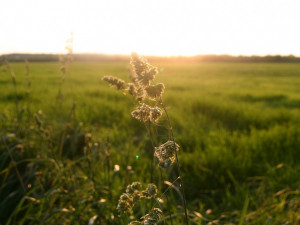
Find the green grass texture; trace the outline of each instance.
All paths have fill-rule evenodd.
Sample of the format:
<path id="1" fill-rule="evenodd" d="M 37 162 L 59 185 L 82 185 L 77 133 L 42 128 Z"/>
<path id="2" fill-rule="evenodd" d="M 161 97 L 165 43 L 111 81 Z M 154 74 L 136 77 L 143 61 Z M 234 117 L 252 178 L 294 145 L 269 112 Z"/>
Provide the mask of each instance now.
<path id="1" fill-rule="evenodd" d="M 130 116 L 136 105 L 134 99 L 127 94 L 110 87 L 100 79 L 105 75 L 117 76 L 129 83 L 129 64 L 121 62 L 74 62 L 69 65 L 66 75 L 60 71 L 60 63 L 29 63 L 28 74 L 25 63 L 12 63 L 10 71 L 4 64 L 0 69 L 0 224 L 127 224 L 135 218 L 145 215 L 152 203 L 145 203 L 133 210 L 132 215 L 118 216 L 116 209 L 119 197 L 131 182 L 139 181 L 145 184 L 150 181 L 151 160 L 153 149 L 145 126 Z M 172 123 L 176 141 L 180 146 L 179 156 L 187 201 L 190 224 L 300 224 L 300 64 L 284 63 L 178 63 L 150 62 L 160 70 L 155 82 L 164 84 L 166 88 L 163 97 Z M 165 219 L 160 224 L 183 224 L 184 219 L 182 205 L 176 188 L 170 187 L 167 199 L 162 196 Z M 163 143 L 169 140 L 166 115 L 153 128 L 158 142 Z M 154 173 L 160 192 L 164 192 L 168 187 L 163 181 L 157 168 Z M 162 172 L 170 181 L 176 176 L 170 169 Z M 12 81 L 12 70 L 15 74 L 16 86 Z"/>

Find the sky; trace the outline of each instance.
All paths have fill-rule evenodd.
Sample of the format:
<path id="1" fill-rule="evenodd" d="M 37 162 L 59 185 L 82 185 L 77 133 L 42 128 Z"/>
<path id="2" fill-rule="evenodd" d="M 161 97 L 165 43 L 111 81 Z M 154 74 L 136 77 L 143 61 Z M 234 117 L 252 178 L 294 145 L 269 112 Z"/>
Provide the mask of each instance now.
<path id="1" fill-rule="evenodd" d="M 287 55 L 291 54 L 300 56 L 300 0 L 294 0 L 83 0 L 1 0 L 0 19 L 1 23 L 0 34 L 0 54 L 11 53 L 65 53 L 65 42 L 73 32 L 73 49 L 75 53 L 93 53 L 128 54 L 135 52 L 145 55 L 162 55 L 166 56 L 179 55 L 220 54 L 243 55 L 259 55 L 276 54 Z"/>

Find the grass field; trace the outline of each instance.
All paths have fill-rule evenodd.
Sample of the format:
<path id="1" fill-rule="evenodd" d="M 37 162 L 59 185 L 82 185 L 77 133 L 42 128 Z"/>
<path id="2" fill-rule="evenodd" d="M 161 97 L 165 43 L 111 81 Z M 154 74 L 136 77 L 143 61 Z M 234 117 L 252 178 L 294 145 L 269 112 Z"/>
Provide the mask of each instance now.
<path id="1" fill-rule="evenodd" d="M 133 218 L 129 216 L 119 217 L 115 209 L 120 195 L 131 181 L 150 182 L 151 158 L 153 151 L 145 126 L 132 118 L 130 113 L 136 106 L 132 98 L 109 87 L 100 77 L 107 75 L 117 76 L 128 81 L 128 63 L 109 62 L 103 63 L 85 63 L 73 62 L 63 82 L 59 63 L 29 63 L 29 75 L 25 75 L 26 63 L 12 63 L 11 67 L 16 77 L 16 91 L 10 73 L 4 64 L 0 68 L 0 150 L 0 183 L 0 224 L 80 224 L 92 224 L 94 218 L 94 224 L 127 224 Z M 181 146 L 179 156 L 191 224 L 300 224 L 300 64 L 227 63 L 154 63 L 160 70 L 155 81 L 165 83 L 164 99 L 173 125 L 176 142 Z M 183 224 L 181 200 L 175 188 L 171 188 L 163 206 L 165 216 L 173 213 L 174 219 L 165 219 L 165 224 Z M 169 140 L 166 117 L 164 115 L 154 129 L 159 143 Z M 154 178 L 161 192 L 167 188 L 161 180 L 160 172 L 157 168 L 154 172 Z M 153 203 L 146 203 L 133 212 L 134 217 L 142 216 Z M 176 176 L 171 169 L 163 172 L 170 182 Z M 57 98 L 59 90 L 61 88 L 61 98 Z"/>

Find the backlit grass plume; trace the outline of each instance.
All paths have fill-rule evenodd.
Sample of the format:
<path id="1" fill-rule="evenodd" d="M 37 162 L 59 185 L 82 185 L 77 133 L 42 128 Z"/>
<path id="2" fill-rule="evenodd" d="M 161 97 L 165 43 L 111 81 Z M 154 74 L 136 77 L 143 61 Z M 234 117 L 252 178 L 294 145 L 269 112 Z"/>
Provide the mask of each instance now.
<path id="1" fill-rule="evenodd" d="M 126 192 L 121 195 L 117 206 L 117 210 L 118 210 L 120 214 L 128 213 L 132 212 L 132 209 L 141 199 L 146 198 L 148 199 L 155 198 L 157 194 L 157 188 L 155 184 L 148 184 L 147 188 L 145 190 L 141 190 L 142 186 L 140 182 L 134 182 L 126 187 Z"/>
<path id="2" fill-rule="evenodd" d="M 125 90 L 127 86 L 125 82 L 125 81 L 122 80 L 118 78 L 111 76 L 105 76 L 101 79 L 103 80 L 107 82 L 108 82 L 111 87 L 115 87 L 118 90 Z"/>
<path id="3" fill-rule="evenodd" d="M 130 78 L 131 82 L 127 83 L 123 80 L 112 76 L 104 76 L 101 80 L 108 82 L 110 86 L 134 96 L 139 105 L 136 109 L 131 112 L 132 117 L 144 123 L 150 136 L 151 141 L 153 148 L 153 155 L 151 165 L 151 180 L 152 182 L 153 172 L 154 156 L 160 168 L 167 168 L 176 162 L 178 175 L 177 179 L 180 181 L 180 187 L 183 198 L 183 203 L 185 214 L 185 220 L 187 225 L 188 223 L 186 205 L 179 163 L 177 153 L 179 149 L 179 145 L 175 142 L 172 128 L 168 114 L 162 100 L 162 95 L 164 92 L 165 87 L 163 83 L 154 84 L 154 79 L 158 73 L 158 69 L 147 62 L 145 58 L 138 56 L 135 52 L 131 56 L 131 69 Z M 140 191 L 141 184 L 139 182 L 135 182 L 127 187 L 126 192 L 121 195 L 117 208 L 120 213 L 132 212 L 132 208 L 141 198 L 154 198 L 158 190 L 154 184 L 149 184 L 146 190 Z M 156 148 L 153 139 L 153 133 L 151 133 L 151 124 L 156 124 L 163 114 L 163 111 L 166 115 L 169 127 L 170 136 L 170 140 Z M 149 213 L 141 218 L 144 221 L 134 221 L 130 223 L 131 225 L 136 224 L 145 224 L 154 225 L 158 222 L 162 215 L 162 210 L 158 208 L 153 207 Z M 162 173 L 160 173 L 163 181 Z"/>
<path id="4" fill-rule="evenodd" d="M 139 120 L 143 122 L 149 121 L 153 122 L 157 122 L 162 115 L 162 110 L 158 107 L 150 107 L 150 106 L 143 103 L 141 103 L 141 105 L 131 113 L 132 117 Z"/>
<path id="5" fill-rule="evenodd" d="M 147 62 L 147 60 L 142 57 L 139 57 L 135 52 L 131 56 L 131 70 L 130 78 L 132 82 L 128 83 L 116 77 L 112 76 L 105 76 L 101 79 L 109 83 L 110 86 L 114 87 L 118 90 L 122 90 L 127 92 L 131 95 L 135 97 L 137 101 L 141 101 L 146 98 L 151 99 L 159 99 L 164 91 L 165 88 L 163 83 L 156 84 L 152 84 L 155 77 L 158 73 L 158 69 Z"/>
<path id="6" fill-rule="evenodd" d="M 149 64 L 145 58 L 141 57 L 139 57 L 136 53 L 132 53 L 131 57 L 131 61 L 132 71 L 131 69 L 133 81 L 139 85 L 144 87 L 148 87 L 149 86 L 151 81 L 153 81 L 155 77 L 158 73 L 158 71 L 157 67 L 155 67 Z"/>
<path id="7" fill-rule="evenodd" d="M 128 224 L 130 225 L 157 225 L 162 216 L 162 212 L 161 209 L 157 208 L 153 208 L 149 213 L 142 217 L 141 216 L 142 221 L 133 221 Z"/>
<path id="8" fill-rule="evenodd" d="M 145 88 L 146 92 L 148 98 L 157 99 L 161 98 L 164 91 L 165 87 L 163 83 L 159 83 L 159 84 L 149 86 Z"/>
<path id="9" fill-rule="evenodd" d="M 154 155 L 157 160 L 158 160 L 159 164 L 160 167 L 165 168 L 169 167 L 171 165 L 175 162 L 176 157 L 175 152 L 179 151 L 179 145 L 171 141 L 167 141 L 167 142 L 155 148 L 155 152 Z"/>

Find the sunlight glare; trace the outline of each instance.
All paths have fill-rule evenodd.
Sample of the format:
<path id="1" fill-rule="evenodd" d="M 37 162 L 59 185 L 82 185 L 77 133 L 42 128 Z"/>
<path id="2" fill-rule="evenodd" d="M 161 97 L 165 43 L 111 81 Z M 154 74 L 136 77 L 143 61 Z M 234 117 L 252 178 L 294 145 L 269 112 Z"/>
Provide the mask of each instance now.
<path id="1" fill-rule="evenodd" d="M 223 1 L 219 0 L 205 1 L 190 0 L 186 1 L 181 0 L 147 1 L 143 0 L 81 1 L 42 1 L 32 0 L 26 1 L 13 0 L 4 2 L 6 10 L 0 15 L 0 19 L 6 22 L 2 25 L 5 31 L 0 37 L 0 53 L 17 52 L 49 52 L 55 53 L 64 51 L 64 42 L 69 36 L 70 32 L 74 32 L 74 52 L 97 52 L 115 54 L 128 54 L 135 51 L 145 55 L 185 55 L 208 54 L 231 54 L 235 55 L 242 54 L 246 55 L 255 54 L 293 54 L 300 55 L 300 31 L 298 27 L 300 20 L 297 9 L 300 5 L 296 0 L 280 1 L 255 0 L 249 1 L 241 1 L 233 0 Z"/>

